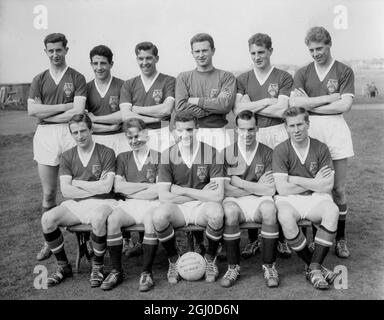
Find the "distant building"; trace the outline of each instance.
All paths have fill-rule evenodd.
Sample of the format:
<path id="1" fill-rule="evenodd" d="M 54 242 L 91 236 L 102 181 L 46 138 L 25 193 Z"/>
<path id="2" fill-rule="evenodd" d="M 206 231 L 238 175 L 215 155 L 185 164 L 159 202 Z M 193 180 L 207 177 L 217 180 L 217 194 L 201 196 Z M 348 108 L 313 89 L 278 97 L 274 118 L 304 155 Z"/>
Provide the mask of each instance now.
<path id="1" fill-rule="evenodd" d="M 27 99 L 30 86 L 30 83 L 23 83 L 21 84 L 0 84 L 0 105 L 1 109 L 9 108 L 16 109 L 20 109 L 27 110 Z"/>

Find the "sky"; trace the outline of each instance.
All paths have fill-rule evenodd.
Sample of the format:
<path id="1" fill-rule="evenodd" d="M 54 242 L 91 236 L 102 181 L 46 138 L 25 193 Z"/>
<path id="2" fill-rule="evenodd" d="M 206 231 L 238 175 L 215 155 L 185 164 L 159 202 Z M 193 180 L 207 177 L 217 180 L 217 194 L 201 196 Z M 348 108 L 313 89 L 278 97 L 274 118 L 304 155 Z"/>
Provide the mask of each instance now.
<path id="1" fill-rule="evenodd" d="M 63 32 L 67 37 L 69 50 L 66 63 L 85 75 L 88 81 L 92 79 L 92 71 L 89 64 L 89 52 L 95 45 L 104 44 L 110 47 L 114 53 L 114 61 L 113 74 L 125 80 L 138 74 L 139 70 L 135 59 L 134 46 L 141 41 L 151 41 L 158 46 L 160 59 L 158 66 L 159 71 L 175 76 L 180 72 L 194 68 L 194 61 L 190 52 L 190 39 L 195 33 L 204 32 L 211 34 L 215 41 L 216 50 L 213 64 L 218 68 L 230 71 L 245 71 L 251 67 L 247 41 L 250 36 L 258 32 L 266 33 L 271 36 L 274 50 L 271 63 L 303 65 L 311 61 L 308 51 L 304 43 L 305 32 L 312 26 L 321 25 L 328 29 L 331 34 L 333 42 L 332 53 L 335 58 L 342 60 L 384 58 L 384 1 L 377 0 L 245 0 L 53 0 L 0 0 L 0 83 L 16 83 L 31 82 L 33 77 L 49 67 L 48 59 L 45 54 L 43 40 L 46 35 L 53 32 Z M 46 19 L 41 19 L 43 12 L 37 11 L 42 5 L 46 10 Z"/>

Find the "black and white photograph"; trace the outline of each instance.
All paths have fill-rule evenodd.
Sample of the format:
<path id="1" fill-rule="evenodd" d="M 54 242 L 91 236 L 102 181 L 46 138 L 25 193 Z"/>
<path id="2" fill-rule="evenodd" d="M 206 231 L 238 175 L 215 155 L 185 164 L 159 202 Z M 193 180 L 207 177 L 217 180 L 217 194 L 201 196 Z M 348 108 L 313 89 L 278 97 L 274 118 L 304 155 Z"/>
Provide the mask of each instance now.
<path id="1" fill-rule="evenodd" d="M 234 319 L 239 315 L 242 302 L 253 300 L 384 300 L 384 1 L 376 0 L 242 0 L 234 1 L 224 0 L 0 0 L 0 300 L 145 300 L 138 312 L 146 319 L 224 316 Z"/>

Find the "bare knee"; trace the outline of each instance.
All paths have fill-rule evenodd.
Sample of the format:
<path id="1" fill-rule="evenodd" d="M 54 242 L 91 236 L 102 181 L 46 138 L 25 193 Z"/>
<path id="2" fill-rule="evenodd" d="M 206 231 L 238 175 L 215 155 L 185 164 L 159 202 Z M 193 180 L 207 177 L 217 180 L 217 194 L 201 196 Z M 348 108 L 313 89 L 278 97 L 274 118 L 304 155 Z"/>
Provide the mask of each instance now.
<path id="1" fill-rule="evenodd" d="M 323 215 L 321 224 L 326 228 L 329 230 L 333 231 L 337 229 L 337 226 L 339 215 L 338 207 L 333 203 L 329 203 L 323 206 L 324 210 L 324 215 Z"/>
<path id="2" fill-rule="evenodd" d="M 58 226 L 59 221 L 59 216 L 57 215 L 57 211 L 55 207 L 54 209 L 52 209 L 43 213 L 41 220 L 42 226 L 44 232 L 49 232 L 55 230 Z"/>
<path id="3" fill-rule="evenodd" d="M 120 231 L 121 227 L 120 216 L 119 214 L 120 212 L 116 210 L 115 210 L 108 216 L 107 221 L 107 225 L 108 233 L 116 233 Z"/>
<path id="4" fill-rule="evenodd" d="M 345 185 L 336 185 L 338 186 L 334 186 L 332 193 L 333 193 L 334 198 L 336 202 L 344 201 L 345 196 L 346 192 L 346 188 Z"/>
<path id="5" fill-rule="evenodd" d="M 276 208 L 273 202 L 271 201 L 267 201 L 269 202 L 264 202 L 260 205 L 259 210 L 260 210 L 263 223 L 271 225 L 277 223 L 276 212 Z"/>
<path id="6" fill-rule="evenodd" d="M 110 207 L 105 207 L 107 208 L 101 208 L 101 210 L 95 213 L 92 219 L 91 223 L 93 231 L 96 235 L 104 235 L 106 231 L 106 224 L 110 211 Z"/>
<path id="7" fill-rule="evenodd" d="M 169 222 L 170 218 L 169 217 L 169 207 L 166 205 L 162 205 L 155 209 L 152 218 L 153 224 L 157 230 L 161 229 L 167 226 Z"/>
<path id="8" fill-rule="evenodd" d="M 205 208 L 207 216 L 208 223 L 213 227 L 216 228 L 220 228 L 223 226 L 224 214 L 223 207 L 218 203 L 214 202 L 210 202 L 209 204 L 208 202 Z"/>
<path id="9" fill-rule="evenodd" d="M 223 205 L 224 213 L 224 221 L 226 226 L 231 226 L 235 225 L 239 223 L 239 211 L 238 207 L 234 204 L 230 202 L 228 202 Z"/>

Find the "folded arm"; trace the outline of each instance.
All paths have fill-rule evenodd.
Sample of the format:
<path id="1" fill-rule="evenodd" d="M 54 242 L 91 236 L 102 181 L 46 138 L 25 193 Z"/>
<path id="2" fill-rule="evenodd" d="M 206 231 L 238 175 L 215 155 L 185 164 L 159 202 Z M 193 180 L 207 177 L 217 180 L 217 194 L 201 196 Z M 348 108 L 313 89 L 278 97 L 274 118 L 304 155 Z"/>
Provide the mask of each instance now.
<path id="1" fill-rule="evenodd" d="M 112 124 L 110 125 L 97 123 L 93 123 L 92 126 L 93 133 L 94 132 L 111 132 L 116 131 L 120 128 L 120 124 Z"/>
<path id="2" fill-rule="evenodd" d="M 176 194 L 171 191 L 171 183 L 158 183 L 158 188 L 159 200 L 162 202 L 167 202 L 171 203 L 180 204 L 187 202 L 197 200 L 193 198 L 188 196 L 183 196 Z"/>
<path id="3" fill-rule="evenodd" d="M 175 100 L 173 97 L 167 97 L 162 104 L 151 106 L 133 106 L 132 108 L 132 112 L 142 115 L 155 117 L 160 119 L 167 116 L 171 115 L 173 108 L 174 108 Z"/>
<path id="4" fill-rule="evenodd" d="M 72 177 L 70 176 L 60 176 L 60 188 L 62 193 L 65 198 L 77 199 L 78 198 L 86 198 L 90 197 L 94 195 L 94 193 L 85 190 L 75 186 L 72 183 Z"/>
<path id="5" fill-rule="evenodd" d="M 116 111 L 116 112 L 106 115 L 101 115 L 97 116 L 90 112 L 88 114 L 91 119 L 93 123 L 110 124 L 120 124 L 122 121 L 122 116 L 120 111 Z"/>
<path id="6" fill-rule="evenodd" d="M 28 113 L 29 116 L 38 117 L 36 118 L 43 119 L 69 110 L 73 108 L 73 103 L 60 104 L 52 105 L 42 104 L 40 99 L 36 98 L 34 99 L 28 99 L 27 103 Z"/>
<path id="7" fill-rule="evenodd" d="M 245 110 L 249 110 L 255 113 L 257 113 L 271 105 L 272 103 L 271 99 L 267 98 L 262 99 L 254 101 L 251 101 L 248 95 L 247 94 L 243 95 L 239 93 L 236 96 L 235 105 L 233 111 L 235 115 Z"/>
<path id="8" fill-rule="evenodd" d="M 197 189 L 185 187 L 181 187 L 176 185 L 172 185 L 171 190 L 172 193 L 175 193 L 181 196 L 185 196 L 190 197 L 196 200 L 207 202 L 212 201 L 217 202 L 221 202 L 224 197 L 224 179 L 214 179 L 216 185 L 212 188 Z"/>
<path id="9" fill-rule="evenodd" d="M 279 195 L 285 196 L 288 195 L 292 195 L 304 193 L 305 192 L 310 190 L 291 182 L 288 178 L 288 174 L 283 174 L 275 173 L 273 174 L 276 186 L 276 189 Z"/>
<path id="10" fill-rule="evenodd" d="M 101 194 L 105 194 L 110 192 L 112 188 L 115 174 L 112 172 L 108 172 L 110 173 L 103 173 L 101 179 L 97 181 L 72 180 L 72 185 L 79 188 L 91 193 L 93 193 L 93 195 Z"/>
<path id="11" fill-rule="evenodd" d="M 137 118 L 142 120 L 146 123 L 152 123 L 157 122 L 160 120 L 154 117 L 151 117 L 140 115 L 137 113 L 132 111 L 132 105 L 129 103 L 122 103 L 121 105 L 120 103 L 120 108 L 122 121 L 125 121 L 132 118 Z"/>
<path id="12" fill-rule="evenodd" d="M 326 114 L 330 114 L 343 113 L 351 110 L 353 102 L 353 97 L 350 95 L 343 95 L 340 99 L 329 104 L 317 107 L 313 111 L 317 113 Z"/>
<path id="13" fill-rule="evenodd" d="M 232 176 L 231 180 L 231 184 L 235 186 L 245 190 L 253 194 L 260 196 L 270 196 L 274 195 L 276 190 L 271 171 L 270 173 L 264 175 L 265 178 L 261 179 L 257 182 L 253 182 L 242 179 L 240 177 L 236 176 Z"/>
<path id="14" fill-rule="evenodd" d="M 67 122 L 71 119 L 73 115 L 77 114 L 81 114 L 84 113 L 85 108 L 85 104 L 86 98 L 82 96 L 75 96 L 74 99 L 73 104 L 73 108 L 68 110 L 63 113 L 47 118 L 43 119 L 46 121 L 51 122 L 57 122 L 62 123 Z"/>
<path id="15" fill-rule="evenodd" d="M 241 188 L 237 187 L 236 187 L 231 184 L 229 179 L 226 179 L 224 182 L 224 189 L 225 197 L 241 197 L 249 195 L 253 194 Z"/>

